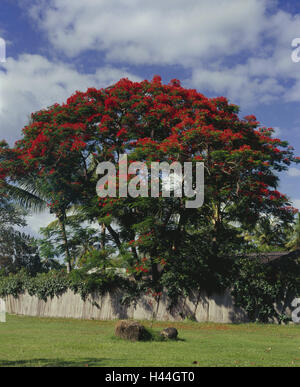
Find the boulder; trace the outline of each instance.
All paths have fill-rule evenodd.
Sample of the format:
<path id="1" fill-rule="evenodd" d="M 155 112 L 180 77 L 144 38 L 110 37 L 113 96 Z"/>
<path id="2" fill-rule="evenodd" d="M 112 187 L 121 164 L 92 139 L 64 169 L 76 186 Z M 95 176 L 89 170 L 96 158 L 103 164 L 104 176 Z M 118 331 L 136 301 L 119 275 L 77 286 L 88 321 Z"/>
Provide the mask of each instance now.
<path id="1" fill-rule="evenodd" d="M 138 341 L 145 340 L 147 339 L 149 335 L 147 331 L 144 326 L 137 322 L 125 320 L 123 320 L 118 322 L 115 328 L 115 335 L 120 338 L 132 341 Z"/>
<path id="2" fill-rule="evenodd" d="M 167 339 L 173 339 L 173 340 L 177 339 L 178 335 L 178 332 L 176 328 L 172 327 L 168 327 L 161 331 L 160 335 Z"/>

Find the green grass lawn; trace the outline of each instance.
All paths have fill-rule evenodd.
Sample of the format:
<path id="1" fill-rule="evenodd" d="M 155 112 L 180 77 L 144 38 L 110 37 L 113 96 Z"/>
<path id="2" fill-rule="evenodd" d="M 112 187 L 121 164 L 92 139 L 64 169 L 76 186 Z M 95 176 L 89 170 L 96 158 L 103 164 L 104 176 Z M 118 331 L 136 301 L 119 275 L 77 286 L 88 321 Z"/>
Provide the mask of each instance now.
<path id="1" fill-rule="evenodd" d="M 0 367 L 7 366 L 36 366 L 41 367 L 48 366 L 110 366 L 114 367 L 125 366 L 179 366 L 183 367 L 200 366 L 300 366 L 300 326 L 284 326 L 251 324 L 235 325 L 226 325 L 207 323 L 202 324 L 190 322 L 171 323 L 154 323 L 153 329 L 158 330 L 171 325 L 178 329 L 180 340 L 175 342 L 170 341 L 162 342 L 127 342 L 114 337 L 115 321 L 88 321 L 65 319 L 35 318 L 19 316 L 8 316 L 7 323 L 0 324 Z M 145 326 L 150 327 L 150 322 L 144 322 Z"/>

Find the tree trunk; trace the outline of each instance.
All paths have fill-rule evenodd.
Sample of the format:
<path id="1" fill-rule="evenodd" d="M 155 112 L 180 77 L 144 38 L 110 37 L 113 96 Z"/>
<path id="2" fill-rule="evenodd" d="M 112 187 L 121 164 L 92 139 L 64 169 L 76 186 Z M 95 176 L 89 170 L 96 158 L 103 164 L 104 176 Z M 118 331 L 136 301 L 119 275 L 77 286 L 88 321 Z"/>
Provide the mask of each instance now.
<path id="1" fill-rule="evenodd" d="M 101 226 L 101 237 L 100 246 L 103 251 L 105 249 L 106 241 L 106 227 L 104 223 L 102 223 Z"/>
<path id="2" fill-rule="evenodd" d="M 155 285 L 157 285 L 159 281 L 160 277 L 160 274 L 158 270 L 158 264 L 154 262 L 153 261 L 151 258 L 151 268 L 152 280 Z"/>
<path id="3" fill-rule="evenodd" d="M 61 230 L 64 243 L 66 257 L 67 265 L 67 272 L 70 273 L 72 269 L 71 261 L 71 257 L 69 249 L 67 237 L 66 232 L 64 217 L 60 217 L 59 219 L 59 223 Z"/>

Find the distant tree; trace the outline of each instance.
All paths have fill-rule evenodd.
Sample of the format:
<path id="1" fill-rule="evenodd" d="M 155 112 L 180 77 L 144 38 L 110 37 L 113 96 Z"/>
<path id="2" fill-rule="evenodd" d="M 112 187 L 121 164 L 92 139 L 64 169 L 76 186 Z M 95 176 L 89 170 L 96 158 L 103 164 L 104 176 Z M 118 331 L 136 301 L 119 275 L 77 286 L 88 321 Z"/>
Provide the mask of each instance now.
<path id="1" fill-rule="evenodd" d="M 89 254 L 95 250 L 100 248 L 99 237 L 99 231 L 92 227 L 85 226 L 81 218 L 77 216 L 69 216 L 66 220 L 65 230 L 69 248 L 70 262 L 73 268 L 81 267 Z M 65 257 L 65 251 L 64 238 L 61 232 L 59 221 L 55 221 L 40 230 L 42 237 L 38 242 L 40 253 L 43 260 L 51 262 L 54 258 L 61 258 Z"/>
<path id="2" fill-rule="evenodd" d="M 26 223 L 24 218 L 25 212 L 14 205 L 12 201 L 8 199 L 3 191 L 1 191 L 2 195 L 0 198 L 0 270 L 6 273 L 15 272 L 23 268 L 32 274 L 34 274 L 42 270 L 42 264 L 39 256 L 37 247 L 35 245 L 35 239 L 15 228 L 25 227 Z"/>
<path id="3" fill-rule="evenodd" d="M 68 272 L 70 272 L 72 268 L 71 260 L 65 226 L 67 216 L 67 212 L 70 207 L 70 194 L 67 198 L 66 192 L 62 195 L 64 190 L 60 191 L 60 186 L 64 184 L 63 173 L 60 174 L 60 179 L 57 179 L 57 175 L 51 176 L 52 174 L 36 177 L 35 174 L 24 173 L 24 166 L 20 165 L 18 153 L 14 150 L 9 149 L 7 143 L 3 141 L 0 144 L 0 160 L 2 168 L 0 166 L 0 181 L 4 192 L 12 197 L 14 201 L 24 208 L 37 212 L 41 212 L 49 208 L 51 213 L 55 215 L 58 221 L 60 232 L 62 236 Z M 11 175 L 3 173 L 6 169 L 10 170 Z M 13 179 L 13 185 L 11 182 Z"/>
<path id="4" fill-rule="evenodd" d="M 291 224 L 280 221 L 280 219 L 272 219 L 265 217 L 261 217 L 257 223 L 255 228 L 250 232 L 246 232 L 245 235 L 246 240 L 248 240 L 253 249 L 261 252 L 282 251 L 286 250 L 290 234 L 293 229 L 293 225 Z"/>

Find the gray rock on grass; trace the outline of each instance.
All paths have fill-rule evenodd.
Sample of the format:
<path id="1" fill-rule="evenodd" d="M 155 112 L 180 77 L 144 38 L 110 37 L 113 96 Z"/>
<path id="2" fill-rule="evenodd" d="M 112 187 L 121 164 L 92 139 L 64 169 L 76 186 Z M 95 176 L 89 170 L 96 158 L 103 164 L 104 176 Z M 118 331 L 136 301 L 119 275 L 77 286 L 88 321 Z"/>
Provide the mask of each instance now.
<path id="1" fill-rule="evenodd" d="M 144 326 L 137 322 L 125 320 L 122 320 L 117 323 L 115 330 L 115 334 L 116 336 L 126 340 L 135 341 L 139 341 L 147 339 L 148 333 Z"/>
<path id="2" fill-rule="evenodd" d="M 178 332 L 176 328 L 170 327 L 169 328 L 165 328 L 165 329 L 161 331 L 160 335 L 167 339 L 173 339 L 173 340 L 177 339 L 178 335 Z"/>

